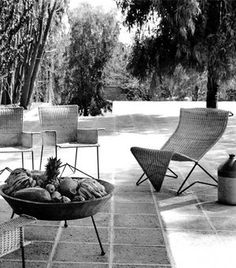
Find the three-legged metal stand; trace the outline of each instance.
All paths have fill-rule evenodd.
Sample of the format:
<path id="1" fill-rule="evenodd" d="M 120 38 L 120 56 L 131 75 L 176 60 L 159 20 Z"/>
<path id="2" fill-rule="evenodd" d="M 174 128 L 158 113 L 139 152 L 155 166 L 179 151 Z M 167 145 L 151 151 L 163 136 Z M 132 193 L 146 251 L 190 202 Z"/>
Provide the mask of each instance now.
<path id="1" fill-rule="evenodd" d="M 6 170 L 10 173 L 13 171 L 8 167 L 3 168 L 5 169 L 0 170 L 0 175 Z"/>
<path id="2" fill-rule="evenodd" d="M 96 226 L 95 221 L 92 215 L 91 217 L 92 221 L 95 231 L 97 237 L 101 250 L 101 256 L 105 255 L 105 252 L 102 245 L 101 240 L 99 236 L 99 234 Z M 65 228 L 69 227 L 68 226 L 67 220 L 65 220 L 64 225 Z"/>
<path id="3" fill-rule="evenodd" d="M 103 247 L 100 239 L 96 225 L 94 219 L 92 215 L 91 217 L 93 224 L 97 237 L 101 250 L 101 256 L 105 255 L 105 250 L 104 252 Z"/>
<path id="4" fill-rule="evenodd" d="M 61 177 L 64 172 L 66 167 L 69 167 L 74 174 L 76 170 L 77 171 L 93 179 L 97 179 L 96 178 L 92 176 L 77 168 L 67 163 L 64 164 L 59 167 L 62 168 L 63 168 L 61 172 L 60 177 Z"/>
<path id="5" fill-rule="evenodd" d="M 101 256 L 105 255 L 105 251 L 104 251 L 100 237 L 97 229 L 95 221 L 93 216 L 91 216 L 92 221 L 95 231 L 97 237 L 101 250 Z M 64 227 L 67 228 L 68 226 L 67 220 L 65 220 L 64 223 Z M 21 247 L 22 253 L 22 258 L 24 258 L 24 249 L 25 248 Z M 13 219 L 15 213 L 14 212 L 13 210 L 12 212 L 11 219 Z"/>

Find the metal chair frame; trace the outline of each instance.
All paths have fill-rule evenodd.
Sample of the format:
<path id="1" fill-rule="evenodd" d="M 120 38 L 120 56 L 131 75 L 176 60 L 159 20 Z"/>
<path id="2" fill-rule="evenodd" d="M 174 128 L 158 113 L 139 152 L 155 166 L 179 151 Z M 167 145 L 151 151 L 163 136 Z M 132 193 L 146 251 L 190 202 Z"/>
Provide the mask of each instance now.
<path id="1" fill-rule="evenodd" d="M 99 154 L 98 131 L 100 130 L 104 130 L 103 128 L 93 129 L 84 129 L 78 128 L 78 105 L 61 105 L 59 106 L 53 106 L 39 107 L 39 118 L 41 127 L 42 143 L 40 157 L 40 164 L 39 168 L 41 171 L 44 149 L 45 146 L 54 146 L 55 153 L 55 157 L 58 157 L 58 149 L 64 149 L 75 148 L 74 168 L 77 164 L 78 148 L 96 148 L 97 177 L 100 178 L 99 159 Z"/>

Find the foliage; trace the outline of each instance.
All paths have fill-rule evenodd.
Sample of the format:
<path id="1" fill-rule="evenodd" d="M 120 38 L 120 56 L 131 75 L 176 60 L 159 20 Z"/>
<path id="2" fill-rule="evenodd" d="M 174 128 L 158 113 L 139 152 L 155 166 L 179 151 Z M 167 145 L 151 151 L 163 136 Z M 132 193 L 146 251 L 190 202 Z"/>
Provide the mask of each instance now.
<path id="1" fill-rule="evenodd" d="M 34 89 L 34 85 L 38 74 L 46 43 L 52 22 L 59 23 L 62 13 L 63 15 L 66 4 L 66 0 L 56 0 L 52 1 L 42 0 L 35 1 L 27 0 L 7 1 L 3 0 L 0 4 L 1 29 L 0 38 L 1 67 L 2 87 L 9 92 L 13 103 L 17 103 L 20 102 L 20 105 L 26 109 L 30 102 Z"/>
<path id="2" fill-rule="evenodd" d="M 130 27 L 137 26 L 136 37 L 131 60 L 129 66 L 131 73 L 140 79 L 145 78 L 148 74 L 152 75 L 156 73 L 160 76 L 174 72 L 176 66 L 180 63 L 185 67 L 197 70 L 203 72 L 206 68 L 208 77 L 207 84 L 207 107 L 216 107 L 217 93 L 221 81 L 228 79 L 232 76 L 233 62 L 235 55 L 236 40 L 235 36 L 236 32 L 236 1 L 232 0 L 190 0 L 172 1 L 150 0 L 144 1 L 128 0 L 116 0 L 117 4 L 125 15 L 125 23 Z"/>
<path id="3" fill-rule="evenodd" d="M 202 100 L 206 100 L 206 94 L 205 90 L 207 82 L 207 76 L 206 72 L 198 73 L 197 71 L 190 69 L 188 70 L 184 69 L 182 65 L 177 65 L 172 75 L 163 75 L 161 84 L 159 84 L 157 92 L 154 99 L 161 100 L 175 100 L 179 101 L 183 100 L 187 98 L 195 101 Z"/>
<path id="4" fill-rule="evenodd" d="M 92 113 L 93 115 L 101 113 L 101 109 L 110 103 L 103 99 L 102 92 L 103 85 L 102 74 L 105 65 L 111 56 L 114 47 L 117 42 L 119 31 L 119 26 L 117 21 L 114 17 L 114 13 L 106 13 L 97 8 L 93 8 L 89 5 L 83 4 L 70 15 L 71 34 L 70 37 L 70 44 L 67 51 L 68 69 L 64 94 L 68 96 L 68 102 L 78 104 L 81 113 L 85 116 Z"/>
<path id="5" fill-rule="evenodd" d="M 114 49 L 111 57 L 106 64 L 102 75 L 103 80 L 105 85 L 122 85 L 122 88 L 136 87 L 138 82 L 138 80 L 131 75 L 131 74 L 126 71 L 126 67 L 128 63 L 130 53 L 131 49 L 128 45 L 118 42 Z"/>
<path id="6" fill-rule="evenodd" d="M 131 50 L 130 46 L 119 42 L 114 49 L 112 56 L 107 63 L 104 69 L 103 76 L 104 84 L 108 86 L 115 86 L 119 85 L 121 87 L 123 92 L 126 96 L 127 100 L 146 100 L 150 99 L 149 93 L 149 89 L 147 81 L 143 81 L 141 82 L 126 70 L 129 61 Z"/>
<path id="7" fill-rule="evenodd" d="M 223 83 L 222 83 L 221 87 L 222 89 L 220 93 L 219 98 L 226 101 L 236 101 L 236 81 L 235 77 L 230 80 Z"/>
<path id="8" fill-rule="evenodd" d="M 14 90 L 13 79 L 16 80 L 18 79 L 18 74 L 13 70 L 17 67 L 17 63 L 22 60 L 22 56 L 27 47 L 32 41 L 32 37 L 25 30 L 29 23 L 31 16 L 33 16 L 33 2 L 35 2 L 31 0 L 21 1 L 14 1 L 2 0 L 0 3 L 0 81 L 0 85 L 1 93 L 4 89 L 8 93 L 11 98 L 14 98 L 16 94 L 13 90 Z M 20 72 L 19 68 L 17 72 Z"/>

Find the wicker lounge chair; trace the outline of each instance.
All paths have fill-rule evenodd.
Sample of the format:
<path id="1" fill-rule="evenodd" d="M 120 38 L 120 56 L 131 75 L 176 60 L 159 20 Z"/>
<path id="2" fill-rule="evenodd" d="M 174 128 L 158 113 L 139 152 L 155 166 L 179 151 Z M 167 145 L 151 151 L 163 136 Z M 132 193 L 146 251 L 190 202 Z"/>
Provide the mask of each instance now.
<path id="1" fill-rule="evenodd" d="M 160 191 L 161 186 L 165 176 L 177 178 L 177 174 L 168 167 L 170 160 L 177 161 L 190 161 L 194 163 L 192 168 L 177 191 L 177 195 L 182 193 L 193 185 L 197 183 L 217 186 L 217 180 L 204 168 L 199 163 L 199 161 L 217 142 L 223 134 L 226 128 L 230 112 L 218 109 L 200 108 L 181 109 L 180 112 L 179 122 L 177 128 L 160 150 L 154 150 L 132 146 L 131 151 L 134 156 L 140 165 L 144 172 L 137 182 L 137 186 L 147 179 L 149 179 L 156 190 Z M 183 187 L 196 166 L 199 166 L 215 183 L 211 183 L 200 181 L 195 181 L 183 189 Z M 168 169 L 172 174 L 170 175 L 165 175 Z M 147 178 L 142 179 L 146 173 Z"/>
<path id="2" fill-rule="evenodd" d="M 98 133 L 99 129 L 78 129 L 78 105 L 62 105 L 60 106 L 38 107 L 39 114 L 39 118 L 42 132 L 42 144 L 40 160 L 40 171 L 43 157 L 44 146 L 55 146 L 55 152 L 56 158 L 58 155 L 58 148 L 62 149 L 71 148 L 76 148 L 75 154 L 74 171 L 75 171 L 77 163 L 77 158 L 78 148 L 85 148 L 92 147 L 96 148 L 97 154 L 97 175 L 99 179 L 99 154 Z"/>
<path id="3" fill-rule="evenodd" d="M 34 132 L 23 132 L 23 107 L 1 107 L 0 110 L 0 153 L 20 153 L 22 161 L 22 167 L 24 167 L 24 153 L 30 153 L 32 161 L 32 169 L 34 169 L 34 161 L 33 142 L 33 138 Z M 5 168 L 0 171 L 0 175 L 5 169 L 11 170 L 9 168 Z"/>
<path id="4" fill-rule="evenodd" d="M 6 222 L 0 224 L 0 257 L 1 257 L 14 251 L 20 248 L 21 250 L 22 264 L 22 268 L 25 268 L 25 263 L 24 244 L 25 246 L 24 237 L 24 226 L 32 223 L 36 221 L 36 219 L 32 217 L 26 215 L 22 215 L 22 216 L 17 217 Z M 0 262 L 0 268 L 1 266 L 1 260 Z"/>

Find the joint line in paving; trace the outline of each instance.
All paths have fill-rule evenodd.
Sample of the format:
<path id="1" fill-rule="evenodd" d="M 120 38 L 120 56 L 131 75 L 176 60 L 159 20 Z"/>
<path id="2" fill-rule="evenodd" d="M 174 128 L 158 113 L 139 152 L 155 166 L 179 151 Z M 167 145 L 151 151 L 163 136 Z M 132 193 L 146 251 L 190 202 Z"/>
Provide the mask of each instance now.
<path id="1" fill-rule="evenodd" d="M 111 211 L 110 228 L 110 235 L 109 252 L 109 268 L 112 268 L 113 264 L 113 252 L 114 236 L 114 196 L 112 196 L 111 199 Z M 112 182 L 114 185 L 114 172 L 112 175 Z"/>
<path id="2" fill-rule="evenodd" d="M 174 259 L 172 255 L 169 243 L 168 238 L 165 231 L 161 216 L 158 204 L 155 197 L 153 188 L 150 182 L 149 183 L 150 188 L 152 195 L 152 197 L 153 199 L 156 212 L 160 225 L 162 232 L 165 245 L 171 266 L 172 268 L 176 267 Z"/>
<path id="3" fill-rule="evenodd" d="M 51 252 L 49 256 L 49 257 L 46 268 L 51 268 L 52 266 L 53 257 L 54 257 L 57 246 L 59 242 L 61 236 L 62 230 L 64 223 L 64 221 L 61 221 L 56 235 L 53 245 Z"/>

